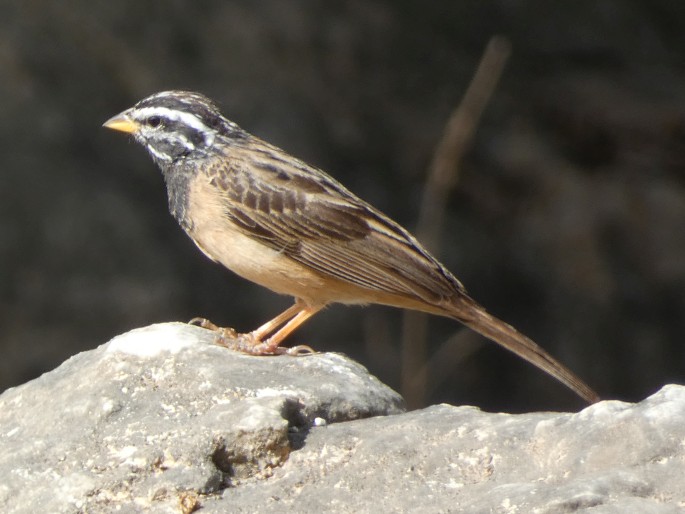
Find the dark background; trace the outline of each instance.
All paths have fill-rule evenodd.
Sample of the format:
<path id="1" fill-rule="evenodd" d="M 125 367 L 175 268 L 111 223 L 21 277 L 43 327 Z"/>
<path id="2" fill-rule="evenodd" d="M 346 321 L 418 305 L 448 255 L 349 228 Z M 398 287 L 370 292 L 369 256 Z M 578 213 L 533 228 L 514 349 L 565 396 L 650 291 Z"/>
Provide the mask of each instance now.
<path id="1" fill-rule="evenodd" d="M 218 323 L 250 331 L 291 302 L 236 277 L 206 259 L 168 216 L 162 178 L 143 149 L 118 134 L 100 128 L 103 121 L 152 92 L 174 88 L 198 90 L 217 100 L 226 115 L 250 131 L 329 171 L 354 191 L 412 230 L 415 225 L 426 171 L 449 114 L 458 105 L 490 37 L 500 34 L 511 41 L 512 55 L 460 168 L 459 183 L 450 197 L 439 257 L 489 310 L 529 334 L 609 398 L 636 400 L 685 377 L 685 76 L 685 3 L 669 1 L 385 1 L 69 1 L 1 2 L 0 9 L 0 390 L 29 380 L 71 356 L 136 326 L 203 315 Z M 430 380 L 425 403 L 445 401 L 506 410 L 579 408 L 582 403 L 542 373 L 449 321 L 432 318 L 429 327 L 431 352 L 456 332 L 464 350 L 449 366 L 448 380 Z M 363 309 L 334 306 L 311 321 L 289 341 L 349 354 L 398 389 L 402 311 L 379 307 Z"/>

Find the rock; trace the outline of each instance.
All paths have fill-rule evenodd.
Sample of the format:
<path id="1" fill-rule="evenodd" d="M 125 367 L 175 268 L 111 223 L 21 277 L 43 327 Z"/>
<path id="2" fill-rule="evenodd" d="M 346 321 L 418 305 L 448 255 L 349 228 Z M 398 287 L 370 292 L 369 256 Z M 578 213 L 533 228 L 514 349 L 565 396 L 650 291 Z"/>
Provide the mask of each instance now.
<path id="1" fill-rule="evenodd" d="M 332 425 L 324 429 L 312 430 L 302 451 L 293 453 L 287 463 L 273 474 L 268 488 L 251 487 L 224 490 L 222 499 L 248 512 L 320 511 L 365 512 L 374 504 L 382 512 L 553 513 L 580 512 L 615 513 L 681 512 L 685 504 L 685 473 L 683 441 L 685 437 L 685 388 L 671 385 L 638 405 L 610 401 L 599 403 L 579 413 L 536 413 L 517 415 L 484 413 L 473 407 L 436 406 L 400 415 Z M 207 512 L 221 512 L 221 501 L 211 502 Z"/>
<path id="2" fill-rule="evenodd" d="M 182 493 L 212 494 L 245 481 L 269 477 L 302 443 L 314 419 L 322 418 L 329 422 L 403 412 L 401 397 L 368 374 L 361 366 L 338 354 L 319 354 L 302 357 L 255 357 L 231 352 L 212 343 L 212 334 L 204 329 L 179 323 L 152 326 L 127 333 L 92 351 L 79 354 L 34 381 L 6 391 L 0 398 L 0 512 L 95 512 L 126 504 L 126 511 L 168 511 L 169 504 L 177 504 Z"/>
<path id="3" fill-rule="evenodd" d="M 299 357 L 254 357 L 231 352 L 212 344 L 212 333 L 183 324 L 161 324 L 129 332 L 94 350 L 77 355 L 52 372 L 0 395 L 0 511 L 6 512 L 190 512 L 201 507 L 203 513 L 236 512 L 540 512 L 645 513 L 680 512 L 685 505 L 685 387 L 670 385 L 637 405 L 606 400 L 577 413 L 491 414 L 472 407 L 435 406 L 404 414 L 401 398 L 349 359 L 333 353 Z"/>

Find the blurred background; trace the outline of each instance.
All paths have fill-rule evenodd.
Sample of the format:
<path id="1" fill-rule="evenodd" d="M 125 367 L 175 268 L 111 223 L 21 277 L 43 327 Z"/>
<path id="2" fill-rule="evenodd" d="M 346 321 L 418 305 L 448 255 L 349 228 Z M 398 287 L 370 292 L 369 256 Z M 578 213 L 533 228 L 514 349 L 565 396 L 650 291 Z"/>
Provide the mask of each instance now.
<path id="1" fill-rule="evenodd" d="M 430 163 L 452 112 L 460 104 L 489 40 L 497 34 L 510 41 L 511 55 L 458 166 L 458 177 L 445 205 L 438 256 L 490 312 L 515 325 L 575 371 L 605 397 L 636 401 L 685 375 L 685 4 L 664 0 L 648 2 L 600 0 L 562 3 L 530 0 L 470 1 L 439 0 L 243 1 L 26 1 L 0 4 L 0 390 L 32 379 L 78 352 L 93 348 L 123 331 L 153 323 L 202 316 L 243 331 L 252 330 L 292 302 L 246 282 L 206 259 L 168 215 L 162 177 L 143 149 L 125 137 L 101 128 L 103 121 L 151 93 L 178 87 L 203 92 L 220 104 L 225 114 L 249 131 L 322 168 L 409 229 L 415 230 Z M 427 320 L 427 364 L 409 361 L 426 379 L 414 381 L 402 371 L 403 335 L 412 326 L 398 309 L 333 306 L 313 319 L 288 341 L 348 354 L 419 406 L 439 402 L 474 404 L 488 410 L 578 409 L 583 403 L 546 375 L 448 319 Z"/>

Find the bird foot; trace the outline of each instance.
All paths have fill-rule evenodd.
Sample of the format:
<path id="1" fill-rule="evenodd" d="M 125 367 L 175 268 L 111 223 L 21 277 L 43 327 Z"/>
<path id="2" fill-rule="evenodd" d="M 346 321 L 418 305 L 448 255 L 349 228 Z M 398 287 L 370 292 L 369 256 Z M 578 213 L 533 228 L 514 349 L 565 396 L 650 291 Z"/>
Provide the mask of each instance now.
<path id="1" fill-rule="evenodd" d="M 215 344 L 236 351 L 243 353 L 262 356 L 269 355 L 284 355 L 299 356 L 310 355 L 317 352 L 307 345 L 300 345 L 289 348 L 280 346 L 269 340 L 262 341 L 255 336 L 254 333 L 238 333 L 235 329 L 227 327 L 220 327 L 205 318 L 197 317 L 189 321 L 189 324 L 194 325 L 216 332 Z"/>
<path id="2" fill-rule="evenodd" d="M 226 329 L 218 326 L 209 320 L 205 318 L 201 317 L 193 317 L 187 324 L 198 326 L 212 331 L 229 330 L 233 329 Z"/>

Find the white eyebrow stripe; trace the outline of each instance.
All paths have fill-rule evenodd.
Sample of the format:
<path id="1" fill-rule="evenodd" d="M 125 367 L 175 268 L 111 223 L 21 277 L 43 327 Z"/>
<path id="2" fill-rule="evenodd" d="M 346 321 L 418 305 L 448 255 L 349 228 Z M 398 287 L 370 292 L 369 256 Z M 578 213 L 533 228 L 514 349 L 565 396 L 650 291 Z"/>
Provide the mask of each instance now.
<path id="1" fill-rule="evenodd" d="M 166 118 L 173 121 L 178 121 L 199 131 L 204 133 L 212 131 L 209 127 L 202 123 L 198 117 L 192 114 L 164 107 L 145 107 L 138 110 L 138 116 L 145 119 L 156 115 Z"/>

